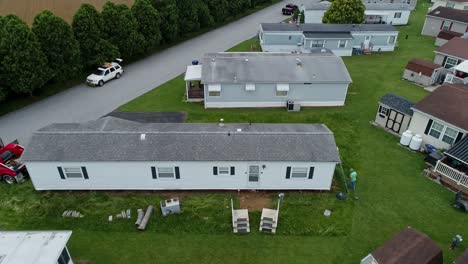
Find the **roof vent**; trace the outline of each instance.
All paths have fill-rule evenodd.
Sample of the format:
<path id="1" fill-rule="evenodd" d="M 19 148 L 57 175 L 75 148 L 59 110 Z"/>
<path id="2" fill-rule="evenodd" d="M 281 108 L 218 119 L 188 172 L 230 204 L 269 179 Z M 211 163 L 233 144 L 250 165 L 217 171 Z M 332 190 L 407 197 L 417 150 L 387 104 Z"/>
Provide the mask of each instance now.
<path id="1" fill-rule="evenodd" d="M 224 126 L 224 120 L 222 117 L 219 121 L 219 126 L 222 127 Z"/>
<path id="2" fill-rule="evenodd" d="M 296 64 L 299 66 L 303 65 L 302 64 L 301 60 L 298 58 L 296 58 Z"/>
<path id="3" fill-rule="evenodd" d="M 437 12 L 433 13 L 437 15 L 440 14 L 440 11 L 436 11 Z"/>
<path id="4" fill-rule="evenodd" d="M 146 139 L 146 133 L 145 135 L 144 133 L 140 135 L 140 140 L 143 141 Z"/>
<path id="5" fill-rule="evenodd" d="M 237 132 L 242 132 L 242 130 L 243 129 L 239 128 L 238 127 Z"/>
<path id="6" fill-rule="evenodd" d="M 314 78 L 315 80 L 316 76 L 315 74 L 314 74 L 312 74 L 312 78 Z"/>
<path id="7" fill-rule="evenodd" d="M 250 60 L 247 58 L 246 57 L 245 62 L 248 62 Z"/>
<path id="8" fill-rule="evenodd" d="M 237 81 L 237 76 L 234 76 L 234 81 Z"/>
<path id="9" fill-rule="evenodd" d="M 216 61 L 215 58 L 212 58 L 211 61 L 214 62 Z"/>
<path id="10" fill-rule="evenodd" d="M 327 50 L 323 48 L 321 50 L 322 54 L 323 53 L 327 52 Z"/>

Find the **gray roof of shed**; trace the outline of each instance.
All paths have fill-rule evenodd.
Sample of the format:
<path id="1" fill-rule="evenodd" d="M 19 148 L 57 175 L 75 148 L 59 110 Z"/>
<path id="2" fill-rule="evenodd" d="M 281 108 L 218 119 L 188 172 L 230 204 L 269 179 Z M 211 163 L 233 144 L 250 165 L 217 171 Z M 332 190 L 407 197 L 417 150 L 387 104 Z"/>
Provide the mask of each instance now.
<path id="1" fill-rule="evenodd" d="M 111 117 L 106 117 L 100 119 L 83 123 L 52 124 L 37 131 L 33 136 L 22 157 L 24 161 L 78 162 L 83 161 L 297 161 L 320 162 L 341 162 L 333 134 L 324 124 L 226 124 L 222 127 L 214 123 L 139 123 Z M 145 134 L 145 140 L 140 139 L 140 134 Z M 237 133 L 238 128 L 243 130 Z"/>
<path id="2" fill-rule="evenodd" d="M 447 155 L 457 159 L 463 162 L 468 165 L 468 136 L 466 136 L 462 139 L 447 151 L 444 153 Z"/>
<path id="3" fill-rule="evenodd" d="M 393 32 L 398 32 L 398 30 L 393 26 L 389 24 L 330 24 L 314 23 L 298 24 L 298 25 L 286 23 L 261 23 L 262 31 L 269 31 L 294 32 L 294 31 L 307 33 L 305 32 L 357 32 L 361 31 L 366 32 L 378 31 Z"/>
<path id="4" fill-rule="evenodd" d="M 411 110 L 411 107 L 413 107 L 414 103 L 404 98 L 394 94 L 388 93 L 381 98 L 380 102 L 395 109 L 396 110 L 411 116 L 413 115 L 413 110 Z"/>
<path id="5" fill-rule="evenodd" d="M 352 80 L 342 59 L 335 55 L 328 52 L 320 53 L 302 53 L 298 54 L 290 53 L 262 52 L 222 52 L 218 53 L 206 53 L 203 59 L 202 80 L 203 83 L 351 83 Z M 297 59 L 301 61 L 301 65 L 297 65 Z"/>

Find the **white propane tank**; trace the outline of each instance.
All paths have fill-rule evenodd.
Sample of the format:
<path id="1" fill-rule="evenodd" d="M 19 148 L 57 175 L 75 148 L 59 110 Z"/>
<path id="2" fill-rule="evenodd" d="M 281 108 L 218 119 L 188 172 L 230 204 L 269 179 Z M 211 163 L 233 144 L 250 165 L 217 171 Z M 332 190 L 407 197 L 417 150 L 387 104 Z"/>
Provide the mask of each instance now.
<path id="1" fill-rule="evenodd" d="M 413 136 L 410 143 L 409 148 L 416 151 L 419 151 L 421 147 L 422 143 L 422 137 L 419 135 L 417 134 Z"/>
<path id="2" fill-rule="evenodd" d="M 406 130 L 402 135 L 400 140 L 400 144 L 404 146 L 406 146 L 410 145 L 411 140 L 413 136 L 412 132 L 410 130 Z"/>

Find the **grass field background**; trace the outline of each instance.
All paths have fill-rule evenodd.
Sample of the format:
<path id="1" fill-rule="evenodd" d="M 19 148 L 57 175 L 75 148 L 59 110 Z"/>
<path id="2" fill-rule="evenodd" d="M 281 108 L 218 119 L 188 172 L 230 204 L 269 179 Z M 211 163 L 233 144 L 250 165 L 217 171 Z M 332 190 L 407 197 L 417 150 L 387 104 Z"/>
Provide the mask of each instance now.
<path id="1" fill-rule="evenodd" d="M 108 0 L 0 0 L 0 15 L 15 14 L 27 23 L 28 25 L 32 25 L 35 16 L 42 11 L 46 9 L 63 18 L 68 22 L 71 23 L 73 16 L 82 4 L 87 3 L 91 4 L 101 11 L 103 6 Z M 127 4 L 131 6 L 135 0 L 109 0 L 112 2 L 119 4 Z"/>
<path id="2" fill-rule="evenodd" d="M 468 247 L 464 241 L 459 249 L 453 251 L 448 248 L 451 239 L 456 233 L 468 238 L 468 216 L 450 206 L 455 194 L 421 176 L 424 165 L 422 154 L 415 153 L 399 146 L 397 138 L 368 123 L 374 119 L 379 99 L 387 92 L 392 92 L 416 101 L 428 94 L 420 87 L 401 80 L 403 70 L 408 60 L 414 57 L 433 59 L 434 38 L 420 36 L 428 3 L 420 1 L 412 15 L 408 26 L 400 27 L 399 48 L 394 52 L 343 58 L 353 80 L 347 97 L 346 106 L 334 108 L 308 108 L 296 113 L 289 113 L 282 109 L 221 109 L 205 110 L 202 104 L 184 103 L 184 85 L 181 76 L 121 107 L 125 111 L 187 111 L 189 122 L 216 122 L 222 117 L 227 122 L 324 123 L 334 131 L 345 169 L 354 168 L 358 171 L 358 200 L 337 201 L 334 193 L 287 193 L 279 217 L 278 233 L 274 235 L 260 234 L 257 229 L 260 213 L 256 211 L 250 214 L 253 233 L 241 236 L 231 234 L 229 206 L 230 197 L 239 202 L 235 193 L 194 194 L 184 201 L 184 214 L 162 218 L 157 210 L 146 232 L 137 232 L 131 222 L 107 222 L 107 216 L 128 208 L 139 208 L 151 203 L 157 204 L 162 197 L 159 192 L 35 192 L 30 183 L 14 186 L 0 185 L 0 228 L 13 229 L 70 229 L 74 231 L 69 244 L 70 251 L 76 263 L 321 263 L 356 263 L 402 229 L 411 226 L 425 233 L 437 242 L 444 252 L 444 263 L 450 263 Z M 62 210 L 81 210 L 86 216 L 82 219 L 61 219 Z M 248 50 L 251 44 L 256 43 L 254 39 L 243 43 L 232 50 Z M 328 219 L 322 215 L 324 208 L 334 210 Z M 277 194 L 271 193 L 272 207 Z"/>

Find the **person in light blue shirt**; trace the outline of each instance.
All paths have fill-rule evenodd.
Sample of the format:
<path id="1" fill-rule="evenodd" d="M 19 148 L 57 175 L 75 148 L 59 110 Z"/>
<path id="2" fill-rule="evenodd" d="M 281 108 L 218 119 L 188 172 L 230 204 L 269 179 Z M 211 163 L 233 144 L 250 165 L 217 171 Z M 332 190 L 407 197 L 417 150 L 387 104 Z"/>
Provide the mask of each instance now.
<path id="1" fill-rule="evenodd" d="M 354 193 L 356 190 L 357 176 L 357 172 L 353 169 L 351 167 L 350 172 L 350 185 L 349 183 L 350 189 L 352 189 Z"/>

